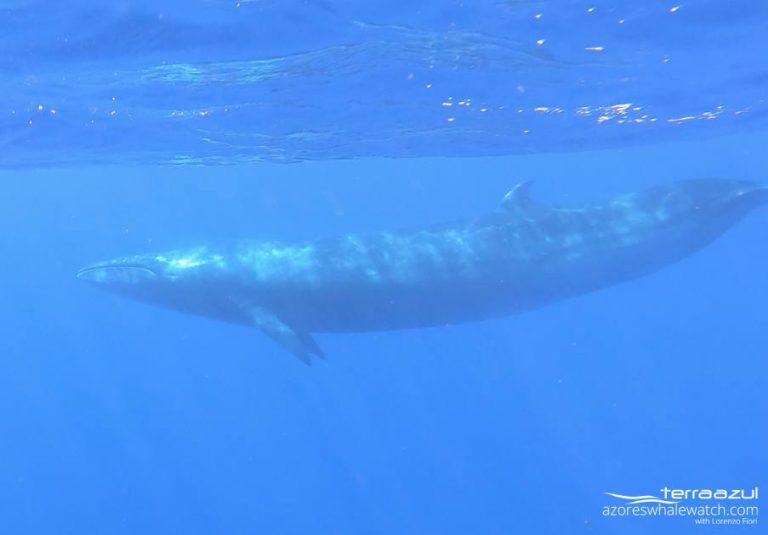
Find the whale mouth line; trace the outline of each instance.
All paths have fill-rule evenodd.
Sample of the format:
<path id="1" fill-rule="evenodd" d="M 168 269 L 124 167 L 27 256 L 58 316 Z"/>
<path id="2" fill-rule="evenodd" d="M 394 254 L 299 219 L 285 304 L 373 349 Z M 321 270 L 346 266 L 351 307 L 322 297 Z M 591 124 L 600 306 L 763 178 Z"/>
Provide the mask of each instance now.
<path id="1" fill-rule="evenodd" d="M 90 282 L 96 282 L 100 283 L 111 282 L 127 282 L 154 279 L 159 276 L 155 271 L 144 265 L 127 263 L 123 264 L 95 265 L 82 268 L 76 274 L 76 278 Z"/>
<path id="2" fill-rule="evenodd" d="M 152 274 L 157 275 L 153 270 L 145 266 L 136 264 L 115 264 L 111 265 L 101 265 L 91 266 L 80 269 L 77 273 L 78 276 L 81 275 L 94 272 L 108 270 L 138 270 L 147 272 Z"/>

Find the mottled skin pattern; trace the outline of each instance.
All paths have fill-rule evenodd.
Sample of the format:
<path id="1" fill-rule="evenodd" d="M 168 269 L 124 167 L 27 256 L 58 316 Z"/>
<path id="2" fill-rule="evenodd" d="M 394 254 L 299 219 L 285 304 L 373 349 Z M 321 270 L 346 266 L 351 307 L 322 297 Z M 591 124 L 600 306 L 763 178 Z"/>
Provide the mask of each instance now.
<path id="1" fill-rule="evenodd" d="M 608 286 L 652 272 L 686 256 L 714 240 L 756 206 L 768 202 L 768 189 L 750 182 L 708 179 L 680 182 L 578 208 L 552 208 L 529 200 L 527 183 L 520 184 L 507 195 L 499 210 L 485 217 L 405 231 L 346 236 L 296 244 L 245 242 L 225 247 L 204 247 L 155 255 L 142 255 L 94 265 L 81 271 L 79 277 L 129 297 L 225 321 L 259 326 L 284 345 L 291 345 L 264 322 L 264 315 L 302 335 L 290 349 L 300 354 L 310 332 L 345 332 L 426 327 L 478 320 L 510 314 Z"/>

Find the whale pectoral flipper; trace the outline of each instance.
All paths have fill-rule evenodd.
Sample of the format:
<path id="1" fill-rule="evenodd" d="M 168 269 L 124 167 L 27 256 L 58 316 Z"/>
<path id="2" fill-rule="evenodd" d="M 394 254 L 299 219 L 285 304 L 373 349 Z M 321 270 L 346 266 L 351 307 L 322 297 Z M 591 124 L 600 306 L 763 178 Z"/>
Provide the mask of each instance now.
<path id="1" fill-rule="evenodd" d="M 275 341 L 294 355 L 307 365 L 311 365 L 311 356 L 314 355 L 321 358 L 325 358 L 324 354 L 315 341 L 309 333 L 296 330 L 284 322 L 273 313 L 267 309 L 260 307 L 252 307 L 250 310 L 250 317 L 254 325 Z"/>

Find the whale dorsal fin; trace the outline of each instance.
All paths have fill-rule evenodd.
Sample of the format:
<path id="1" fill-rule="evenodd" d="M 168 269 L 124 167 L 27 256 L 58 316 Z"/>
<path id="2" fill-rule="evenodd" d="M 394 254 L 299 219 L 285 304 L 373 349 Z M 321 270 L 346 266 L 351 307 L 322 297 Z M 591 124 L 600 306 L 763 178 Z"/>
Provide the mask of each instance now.
<path id="1" fill-rule="evenodd" d="M 545 205 L 532 200 L 530 195 L 530 191 L 533 184 L 533 180 L 526 180 L 515 185 L 504 197 L 501 204 L 501 208 L 503 212 L 513 215 L 518 215 L 533 216 L 542 213 L 548 209 Z"/>
<path id="2" fill-rule="evenodd" d="M 502 208 L 506 210 L 521 210 L 534 204 L 530 196 L 530 191 L 534 180 L 526 180 L 515 185 L 504 197 L 502 201 Z"/>

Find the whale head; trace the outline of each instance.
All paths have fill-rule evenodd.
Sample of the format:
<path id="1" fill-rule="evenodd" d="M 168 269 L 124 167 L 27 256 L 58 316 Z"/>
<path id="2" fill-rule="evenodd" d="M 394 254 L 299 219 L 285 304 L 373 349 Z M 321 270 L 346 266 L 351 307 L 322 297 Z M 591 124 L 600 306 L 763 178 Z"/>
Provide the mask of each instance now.
<path id="1" fill-rule="evenodd" d="M 707 178 L 680 181 L 670 185 L 658 187 L 629 196 L 631 204 L 644 213 L 653 213 L 659 222 L 675 228 L 694 228 L 715 234 L 722 233 L 757 207 L 768 204 L 768 187 L 752 181 Z"/>
<path id="2" fill-rule="evenodd" d="M 175 289 L 174 278 L 168 275 L 163 264 L 150 256 L 138 256 L 134 257 L 117 259 L 101 262 L 84 267 L 77 272 L 77 278 L 82 281 L 106 291 L 126 297 L 154 304 L 164 304 L 159 301 L 168 300 Z"/>
<path id="3" fill-rule="evenodd" d="M 693 179 L 679 182 L 667 190 L 666 200 L 664 207 L 672 217 L 694 215 L 698 213 L 708 218 L 721 216 L 729 219 L 734 217 L 738 219 L 755 208 L 768 203 L 768 187 L 752 181 L 721 179 Z"/>
<path id="4" fill-rule="evenodd" d="M 156 285 L 162 282 L 163 274 L 157 267 L 156 263 L 136 257 L 138 258 L 122 259 L 101 262 L 84 267 L 77 272 L 77 279 L 120 294 L 125 290 L 131 290 L 139 286 Z"/>
<path id="5" fill-rule="evenodd" d="M 708 178 L 685 180 L 654 188 L 617 199 L 618 205 L 627 209 L 623 212 L 627 219 L 621 222 L 620 228 L 629 228 L 634 242 L 646 243 L 646 255 L 658 258 L 662 264 L 673 258 L 680 258 L 711 243 L 731 228 L 753 210 L 768 203 L 768 187 L 752 181 Z"/>
<path id="6" fill-rule="evenodd" d="M 99 288 L 121 296 L 148 303 L 192 312 L 208 299 L 204 285 L 198 284 L 200 280 L 211 275 L 211 267 L 221 267 L 218 255 L 210 255 L 207 250 L 200 249 L 191 251 L 178 251 L 157 255 L 139 255 L 100 262 L 84 267 L 77 272 L 77 279 Z"/>
<path id="7" fill-rule="evenodd" d="M 98 285 L 111 285 L 132 284 L 154 280 L 160 276 L 151 262 L 143 261 L 139 258 L 123 259 L 100 262 L 81 268 L 77 273 L 77 278 L 86 282 Z"/>
<path id="8" fill-rule="evenodd" d="M 744 214 L 759 206 L 768 203 L 768 187 L 752 181 L 720 179 L 698 179 L 678 182 L 680 193 L 688 197 L 694 210 L 698 210 Z"/>

